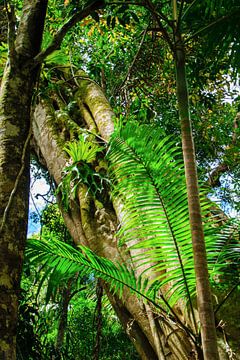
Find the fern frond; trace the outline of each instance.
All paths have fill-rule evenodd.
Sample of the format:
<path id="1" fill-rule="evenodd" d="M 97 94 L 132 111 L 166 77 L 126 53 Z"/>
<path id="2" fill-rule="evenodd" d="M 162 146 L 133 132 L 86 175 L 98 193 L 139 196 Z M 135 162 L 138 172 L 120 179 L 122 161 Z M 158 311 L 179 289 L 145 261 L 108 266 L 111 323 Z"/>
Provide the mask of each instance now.
<path id="1" fill-rule="evenodd" d="M 102 151 L 104 148 L 99 146 L 98 144 L 91 141 L 88 141 L 87 138 L 82 135 L 80 135 L 78 141 L 70 142 L 68 142 L 64 148 L 64 149 L 72 159 L 73 163 L 78 163 L 76 162 L 84 161 L 88 163 L 90 163 L 96 159 L 96 157 L 97 153 Z"/>
<path id="2" fill-rule="evenodd" d="M 114 264 L 109 260 L 98 256 L 89 249 L 83 246 L 79 246 L 79 250 L 67 244 L 57 240 L 46 241 L 34 239 L 29 239 L 27 242 L 27 246 L 25 254 L 26 259 L 32 264 L 36 265 L 43 264 L 52 270 L 48 271 L 48 276 L 51 275 L 56 283 L 59 283 L 73 277 L 76 273 L 80 273 L 81 277 L 86 276 L 92 276 L 99 277 L 106 281 L 110 284 L 110 288 L 121 297 L 124 286 L 126 286 L 133 291 L 139 289 L 139 292 L 142 287 L 139 281 L 137 281 L 133 272 L 127 269 L 126 265 L 120 264 Z"/>
<path id="3" fill-rule="evenodd" d="M 114 182 L 113 196 L 121 198 L 123 205 L 123 217 L 119 233 L 120 245 L 127 242 L 137 266 L 144 267 L 146 275 L 151 272 L 155 272 L 156 276 L 152 287 L 155 291 L 160 290 L 163 285 L 167 285 L 169 289 L 168 300 L 172 304 L 181 299 L 185 298 L 191 303 L 191 299 L 194 295 L 196 287 L 188 207 L 186 184 L 181 150 L 170 137 L 163 137 L 159 135 L 158 127 L 141 125 L 132 122 L 119 129 L 112 138 L 108 155 L 112 164 L 111 169 Z M 221 230 L 216 224 L 215 218 L 208 216 L 211 212 L 211 202 L 206 199 L 206 192 L 202 191 L 201 198 L 205 232 L 205 238 L 211 276 L 219 272 L 220 268 L 216 261 L 216 255 L 219 251 Z"/>
<path id="4" fill-rule="evenodd" d="M 125 208 L 119 235 L 121 243 L 128 242 L 130 249 L 134 250 L 136 263 L 140 266 L 150 263 L 156 274 L 160 274 L 156 278 L 154 286 L 155 290 L 167 283 L 171 284 L 170 298 L 177 297 L 187 297 L 190 302 L 190 296 L 195 290 L 195 279 L 192 254 L 191 236 L 189 222 L 187 197 L 183 163 L 181 157 L 181 151 L 174 145 L 174 141 L 167 137 L 161 139 L 155 127 L 138 126 L 131 122 L 112 139 L 109 157 L 112 167 L 112 175 L 115 179 L 114 196 L 120 196 Z M 141 251 L 139 256 L 137 249 L 145 249 L 144 253 Z"/>
<path id="5" fill-rule="evenodd" d="M 105 258 L 98 256 L 88 248 L 81 246 L 77 249 L 67 244 L 55 239 L 50 241 L 46 241 L 35 239 L 28 239 L 25 253 L 25 257 L 31 264 L 36 265 L 43 264 L 47 269 L 47 276 L 51 276 L 56 283 L 65 282 L 79 272 L 82 278 L 84 276 L 92 277 L 92 276 L 101 278 L 110 285 L 110 290 L 121 298 L 123 294 L 124 287 L 128 288 L 131 292 L 141 299 L 151 303 L 167 317 L 174 319 L 182 329 L 192 335 L 192 331 L 185 326 L 178 317 L 163 296 L 157 297 L 153 287 L 149 286 L 148 279 L 143 275 L 136 278 L 134 271 L 129 269 L 126 265 L 112 262 Z M 161 304 L 164 303 L 164 308 Z M 169 310 L 171 314 L 169 315 Z"/>

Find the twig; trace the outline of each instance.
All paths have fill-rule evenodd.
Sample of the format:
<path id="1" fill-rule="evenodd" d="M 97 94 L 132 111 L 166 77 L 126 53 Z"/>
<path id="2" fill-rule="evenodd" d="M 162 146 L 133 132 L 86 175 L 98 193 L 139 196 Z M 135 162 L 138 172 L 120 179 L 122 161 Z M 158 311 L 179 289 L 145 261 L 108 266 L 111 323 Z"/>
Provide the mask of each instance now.
<path id="1" fill-rule="evenodd" d="M 41 215 L 36 205 L 32 192 L 30 190 L 30 196 L 34 207 L 39 218 L 40 219 L 41 219 Z"/>
<path id="2" fill-rule="evenodd" d="M 78 289 L 77 289 L 71 293 L 69 297 L 70 299 L 70 300 L 78 293 L 82 291 L 87 289 L 89 287 L 86 286 L 84 286 L 82 287 Z"/>
<path id="3" fill-rule="evenodd" d="M 207 183 L 212 187 L 216 187 L 221 185 L 219 180 L 221 175 L 230 170 L 230 168 L 227 162 L 223 161 L 214 169 L 212 171 L 209 176 Z M 238 112 L 235 117 L 233 121 L 233 129 L 232 142 L 229 146 L 228 151 L 232 149 L 233 147 L 237 145 L 237 140 L 238 140 L 237 136 L 237 132 L 239 127 L 240 119 L 240 112 Z M 237 164 L 238 156 L 239 156 L 237 153 L 237 157 L 234 157 L 233 159 Z M 225 157 L 227 153 L 227 151 L 226 150 Z"/>
<path id="4" fill-rule="evenodd" d="M 190 10 L 195 4 L 197 1 L 200 1 L 198 0 L 194 0 L 188 7 L 184 13 L 182 17 L 182 21 L 184 19 Z"/>
<path id="5" fill-rule="evenodd" d="M 134 65 L 138 57 L 140 52 L 145 39 L 148 28 L 147 27 L 144 31 L 140 44 L 136 53 L 132 62 L 124 79 L 119 87 L 117 92 L 123 87 L 125 83 L 128 79 L 132 71 Z"/>
<path id="6" fill-rule="evenodd" d="M 231 19 L 232 16 L 236 17 L 237 16 L 240 14 L 240 11 L 236 11 L 238 12 L 232 12 L 229 14 L 221 17 L 209 24 L 201 28 L 194 33 L 190 36 L 184 41 L 185 44 L 191 40 L 198 35 L 210 29 L 216 25 L 220 23 L 225 21 L 226 20 Z"/>
<path id="7" fill-rule="evenodd" d="M 159 27 L 161 32 L 162 32 L 163 36 L 168 44 L 173 54 L 175 54 L 175 50 L 174 45 L 170 37 L 168 32 L 164 26 L 162 24 L 161 20 L 164 20 L 173 30 L 173 27 L 170 21 L 164 16 L 156 11 L 154 6 L 150 0 L 146 0 L 146 2 L 148 5 L 147 7 L 154 17 Z"/>
<path id="8" fill-rule="evenodd" d="M 235 290 L 240 284 L 240 280 L 230 291 L 225 297 L 220 304 L 219 303 L 216 309 L 215 309 L 214 313 L 216 316 L 216 314 L 220 309 L 222 306 L 227 300 Z"/>
<path id="9" fill-rule="evenodd" d="M 112 2 L 108 3 L 108 6 L 117 5 L 128 5 L 139 6 L 143 6 L 144 8 L 145 4 L 144 2 L 138 2 L 124 1 L 120 1 L 118 2 Z"/>
<path id="10" fill-rule="evenodd" d="M 58 31 L 55 35 L 50 45 L 44 50 L 39 53 L 33 60 L 33 68 L 37 65 L 42 63 L 44 59 L 48 56 L 54 51 L 60 48 L 62 42 L 67 32 L 80 21 L 87 17 L 88 16 L 94 11 L 103 7 L 104 7 L 104 1 L 102 0 L 96 0 L 81 11 L 74 14 Z"/>
<path id="11" fill-rule="evenodd" d="M 172 23 L 171 20 L 168 19 L 162 12 L 163 11 L 157 10 L 156 9 L 154 5 L 151 0 L 145 0 L 146 2 L 146 6 L 150 11 L 151 12 L 156 16 L 160 17 L 163 20 L 171 27 L 172 27 Z"/>

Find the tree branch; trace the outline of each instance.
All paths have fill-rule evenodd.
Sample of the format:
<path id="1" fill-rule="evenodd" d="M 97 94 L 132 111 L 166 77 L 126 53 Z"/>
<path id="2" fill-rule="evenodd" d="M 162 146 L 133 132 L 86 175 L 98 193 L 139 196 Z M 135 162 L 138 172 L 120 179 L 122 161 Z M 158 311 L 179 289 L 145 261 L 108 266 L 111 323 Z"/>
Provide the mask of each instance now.
<path id="1" fill-rule="evenodd" d="M 116 93 L 122 88 L 128 79 L 132 71 L 134 65 L 138 57 L 140 52 L 145 39 L 146 35 L 148 29 L 146 28 L 143 33 L 143 35 L 137 51 L 132 62 L 124 79 L 121 84 Z"/>
<path id="2" fill-rule="evenodd" d="M 239 11 L 232 12 L 227 15 L 223 16 L 222 17 L 217 19 L 211 23 L 201 28 L 194 33 L 190 36 L 184 41 L 185 44 L 191 40 L 198 35 L 210 29 L 216 25 L 227 20 L 231 19 L 232 17 L 236 18 L 240 13 L 240 9 Z"/>
<path id="3" fill-rule="evenodd" d="M 176 32 L 178 32 L 180 28 L 182 19 L 182 14 L 185 0 L 181 0 L 179 12 L 178 16 L 177 25 Z"/>
<path id="4" fill-rule="evenodd" d="M 225 297 L 220 304 L 219 303 L 216 309 L 215 309 L 214 313 L 216 316 L 216 314 L 220 309 L 222 306 L 228 299 L 231 295 L 237 288 L 240 284 L 240 280 L 236 285 L 234 285 L 232 289 L 230 291 Z"/>
<path id="5" fill-rule="evenodd" d="M 182 19 L 183 20 L 186 16 L 190 10 L 195 4 L 197 1 L 200 1 L 198 0 L 193 0 L 193 2 L 191 3 L 183 14 Z"/>
<path id="6" fill-rule="evenodd" d="M 55 35 L 50 45 L 45 49 L 38 54 L 33 60 L 33 68 L 37 65 L 42 63 L 45 58 L 51 54 L 51 53 L 60 48 L 62 42 L 67 32 L 74 26 L 79 22 L 88 16 L 94 11 L 98 9 L 103 8 L 105 4 L 103 0 L 95 0 L 95 1 L 79 12 L 75 13 L 58 31 Z"/>
<path id="7" fill-rule="evenodd" d="M 86 287 L 88 286 L 84 286 L 82 287 L 78 289 L 77 289 L 70 294 L 69 299 L 69 303 L 71 299 L 78 293 L 88 288 Z"/>
<path id="8" fill-rule="evenodd" d="M 230 170 L 230 168 L 227 162 L 225 161 L 223 161 L 210 173 L 209 178 L 207 182 L 209 186 L 214 187 L 220 186 L 220 182 L 219 180 L 221 175 Z M 232 142 L 229 146 L 228 150 L 226 152 L 230 150 L 237 145 L 237 131 L 239 127 L 240 119 L 240 112 L 238 112 L 233 121 L 233 129 Z M 234 156 L 234 160 L 238 160 L 235 158 Z M 239 156 L 237 155 L 236 155 L 237 157 Z"/>
<path id="9" fill-rule="evenodd" d="M 220 186 L 220 182 L 219 180 L 221 175 L 225 173 L 229 169 L 228 165 L 224 162 L 222 163 L 221 163 L 210 173 L 208 181 L 208 185 L 211 187 L 216 187 Z"/>
<path id="10" fill-rule="evenodd" d="M 161 32 L 162 32 L 163 36 L 168 44 L 173 54 L 175 54 L 175 51 L 173 42 L 170 37 L 168 32 L 166 29 L 162 24 L 161 20 L 164 20 L 172 29 L 173 27 L 170 21 L 161 13 L 157 12 L 154 6 L 151 1 L 152 0 L 146 0 L 146 6 L 147 8 L 151 13 L 155 19 L 158 25 Z"/>
<path id="11" fill-rule="evenodd" d="M 15 14 L 15 10 L 13 5 L 8 5 L 8 4 L 7 0 L 4 1 L 7 16 L 8 22 L 8 39 L 9 55 L 10 63 L 13 59 L 15 54 L 15 40 L 16 36 L 15 31 L 16 21 Z"/>

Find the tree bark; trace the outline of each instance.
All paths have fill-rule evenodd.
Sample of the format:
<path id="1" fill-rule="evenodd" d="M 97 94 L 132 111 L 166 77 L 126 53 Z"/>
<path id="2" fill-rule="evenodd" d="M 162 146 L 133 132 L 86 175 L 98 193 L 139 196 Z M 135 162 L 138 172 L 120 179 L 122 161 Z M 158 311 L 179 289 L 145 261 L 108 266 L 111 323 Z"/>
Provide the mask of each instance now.
<path id="1" fill-rule="evenodd" d="M 29 182 L 29 142 L 31 134 L 30 119 L 31 100 L 34 86 L 37 78 L 38 69 L 25 66 L 38 52 L 40 48 L 47 3 L 47 0 L 35 0 L 30 3 L 26 0 L 23 5 L 23 13 L 16 36 L 13 31 L 14 27 L 10 26 L 9 41 L 9 60 L 6 66 L 1 85 L 0 102 L 0 226 L 0 341 L 0 358 L 8 360 L 14 360 L 16 356 L 17 301 L 20 288 L 20 279 L 24 247 L 27 229 Z"/>
<path id="2" fill-rule="evenodd" d="M 60 290 L 61 298 L 61 302 L 59 308 L 60 315 L 59 316 L 58 330 L 57 334 L 56 347 L 57 354 L 59 355 L 59 358 L 61 358 L 61 351 L 64 344 L 65 333 L 68 322 L 68 309 L 69 303 L 72 297 L 71 294 L 71 290 L 72 280 L 71 278 L 68 282 L 66 287 L 64 287 Z"/>
<path id="3" fill-rule="evenodd" d="M 74 82 L 71 74 L 65 76 L 64 89 L 59 89 L 60 92 L 68 87 L 69 98 L 65 100 L 71 103 L 74 99 L 78 105 L 74 119 L 61 112 L 62 101 L 58 94 L 49 91 L 48 99 L 39 100 L 35 108 L 33 123 L 33 146 L 40 160 L 58 185 L 61 180 L 61 173 L 68 160 L 63 150 L 66 141 L 76 140 L 82 131 L 89 131 L 96 134 L 98 139 L 108 140 L 113 130 L 113 112 L 100 87 L 83 73 L 78 73 Z M 184 329 L 166 315 L 144 303 L 128 292 L 124 291 L 123 298 L 119 299 L 117 295 L 113 295 L 106 284 L 103 285 L 113 307 L 123 326 L 137 350 L 143 360 L 165 359 L 172 360 L 195 359 L 202 359 L 201 348 L 197 347 Z M 100 255 L 114 261 L 131 263 L 127 249 L 119 247 L 115 234 L 121 220 L 121 204 L 111 202 L 109 196 L 100 204 L 90 195 L 86 186 L 82 185 L 79 189 L 78 198 L 70 202 L 69 211 L 65 211 L 59 198 L 59 205 L 67 227 L 75 243 L 87 246 Z M 188 312 L 184 305 L 179 303 L 174 309 L 180 319 L 194 331 Z M 225 343 L 221 340 L 221 360 L 226 359 Z M 230 331 L 227 326 L 226 331 Z"/>
<path id="4" fill-rule="evenodd" d="M 202 221 L 199 194 L 198 181 L 195 154 L 191 123 L 189 109 L 188 92 L 186 75 L 185 52 L 184 45 L 181 39 L 181 34 L 176 34 L 176 74 L 177 92 L 178 106 L 181 125 L 182 143 L 187 188 L 188 200 L 189 214 L 192 237 L 193 251 L 197 291 L 197 303 L 200 320 L 203 350 L 205 360 L 219 360 L 215 323 L 212 301 L 212 297 L 209 280 L 206 251 Z"/>
<path id="5" fill-rule="evenodd" d="M 74 121 L 70 118 L 61 119 L 61 101 L 55 93 L 49 94 L 49 100 L 40 100 L 35 109 L 33 124 L 34 146 L 37 152 L 57 184 L 61 181 L 61 173 L 67 160 L 62 149 L 67 139 L 74 140 L 78 135 L 85 121 L 85 128 L 96 133 L 107 141 L 113 130 L 113 112 L 99 86 L 83 74 L 77 74 L 78 90 L 72 84 L 65 82 L 64 87 L 69 86 L 82 114 L 83 118 Z M 197 359 L 196 350 L 193 342 L 186 332 L 164 314 L 153 313 L 149 314 L 150 308 L 126 290 L 121 300 L 109 291 L 107 284 L 104 284 L 105 290 L 123 326 L 136 347 L 142 359 L 150 360 L 161 359 Z M 64 210 L 60 200 L 59 204 L 66 224 L 76 244 L 80 243 L 89 247 L 98 254 L 111 260 L 120 262 L 129 260 L 126 250 L 118 247 L 116 236 L 116 231 L 119 221 L 116 213 L 120 213 L 118 204 L 114 204 L 116 212 L 108 196 L 101 204 L 90 195 L 86 186 L 82 184 L 79 188 L 78 199 L 73 200 L 68 211 Z M 69 97 L 69 102 L 74 99 Z"/>

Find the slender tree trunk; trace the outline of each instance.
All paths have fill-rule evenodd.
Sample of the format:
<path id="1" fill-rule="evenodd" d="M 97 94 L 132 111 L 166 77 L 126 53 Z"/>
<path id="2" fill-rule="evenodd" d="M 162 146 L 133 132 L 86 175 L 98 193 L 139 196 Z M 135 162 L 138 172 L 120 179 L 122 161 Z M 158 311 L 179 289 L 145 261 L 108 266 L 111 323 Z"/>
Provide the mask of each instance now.
<path id="1" fill-rule="evenodd" d="M 59 359 L 61 357 L 61 353 L 64 342 L 65 333 L 68 321 L 68 309 L 69 303 L 71 299 L 71 288 L 72 280 L 71 278 L 68 282 L 67 287 L 64 287 L 61 291 L 61 305 L 59 310 L 60 312 L 60 319 L 59 319 L 57 336 L 56 345 L 56 350 L 59 355 Z"/>
<path id="2" fill-rule="evenodd" d="M 13 21 L 13 14 L 9 12 L 9 58 L 1 85 L 0 102 L 0 227 L 0 353 L 0 359 L 14 360 L 16 356 L 16 336 L 18 297 L 20 289 L 20 281 L 22 262 L 27 229 L 29 182 L 29 142 L 31 134 L 30 117 L 31 100 L 34 86 L 37 78 L 37 69 L 32 69 L 29 61 L 39 52 L 47 4 L 47 0 L 24 1 L 23 8 L 23 15 L 20 22 L 16 37 L 15 36 L 15 25 Z"/>
<path id="3" fill-rule="evenodd" d="M 187 187 L 189 211 L 190 223 L 192 236 L 193 252 L 195 267 L 197 290 L 197 302 L 201 327 L 202 343 L 205 360 L 219 360 L 214 316 L 212 302 L 212 297 L 209 280 L 206 251 L 203 229 L 199 196 L 198 181 L 195 154 L 189 108 L 188 90 L 187 85 L 186 73 L 185 52 L 184 45 L 179 34 L 176 37 L 176 72 L 177 92 L 178 106 L 181 125 L 182 145 L 185 169 Z"/>

